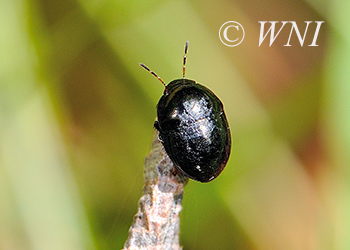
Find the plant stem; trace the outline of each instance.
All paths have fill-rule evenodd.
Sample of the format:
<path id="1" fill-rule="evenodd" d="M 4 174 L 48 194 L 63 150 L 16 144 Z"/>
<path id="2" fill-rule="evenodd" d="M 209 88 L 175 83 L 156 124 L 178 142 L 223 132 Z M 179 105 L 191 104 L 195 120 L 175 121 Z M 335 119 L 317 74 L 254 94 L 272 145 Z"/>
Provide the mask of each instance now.
<path id="1" fill-rule="evenodd" d="M 151 150 L 145 160 L 144 174 L 145 184 L 143 191 L 143 195 L 139 201 L 138 211 L 134 218 L 133 223 L 129 230 L 129 235 L 124 246 L 124 250 L 137 250 L 145 249 L 152 250 L 169 249 L 178 250 L 182 249 L 179 242 L 179 231 L 180 227 L 179 220 L 179 214 L 182 208 L 181 204 L 183 195 L 183 190 L 189 179 L 184 176 L 181 172 L 177 170 L 165 151 L 161 143 L 158 139 L 158 131 L 156 131 L 153 140 Z"/>

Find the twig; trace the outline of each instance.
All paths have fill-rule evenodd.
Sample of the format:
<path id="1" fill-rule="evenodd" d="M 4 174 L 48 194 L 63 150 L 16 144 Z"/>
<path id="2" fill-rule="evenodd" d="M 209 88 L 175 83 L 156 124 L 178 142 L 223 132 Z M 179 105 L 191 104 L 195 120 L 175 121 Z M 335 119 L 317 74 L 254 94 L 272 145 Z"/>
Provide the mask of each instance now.
<path id="1" fill-rule="evenodd" d="M 143 189 L 143 196 L 140 198 L 138 211 L 134 218 L 133 223 L 130 229 L 128 238 L 124 246 L 124 250 L 139 250 L 143 249 L 152 250 L 160 250 L 167 249 L 178 250 L 182 249 L 179 242 L 179 214 L 182 208 L 181 204 L 183 195 L 183 189 L 189 179 L 176 169 L 158 139 L 158 132 L 156 131 L 153 139 L 151 151 L 146 158 L 144 172 L 145 185 Z"/>

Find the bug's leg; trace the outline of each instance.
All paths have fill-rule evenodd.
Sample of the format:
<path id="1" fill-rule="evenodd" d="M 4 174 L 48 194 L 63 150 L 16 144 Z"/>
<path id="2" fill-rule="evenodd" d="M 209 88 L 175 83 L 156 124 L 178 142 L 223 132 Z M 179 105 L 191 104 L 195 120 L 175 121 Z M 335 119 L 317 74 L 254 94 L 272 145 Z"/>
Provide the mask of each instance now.
<path id="1" fill-rule="evenodd" d="M 161 132 L 161 127 L 160 129 L 159 122 L 157 121 L 155 121 L 154 126 L 156 130 L 157 128 L 157 131 Z M 159 133 L 158 138 L 159 141 L 163 143 L 163 140 L 161 136 L 161 133 Z"/>
<path id="2" fill-rule="evenodd" d="M 155 130 L 156 128 L 159 132 L 160 130 L 159 122 L 157 121 L 156 120 L 154 124 Z"/>

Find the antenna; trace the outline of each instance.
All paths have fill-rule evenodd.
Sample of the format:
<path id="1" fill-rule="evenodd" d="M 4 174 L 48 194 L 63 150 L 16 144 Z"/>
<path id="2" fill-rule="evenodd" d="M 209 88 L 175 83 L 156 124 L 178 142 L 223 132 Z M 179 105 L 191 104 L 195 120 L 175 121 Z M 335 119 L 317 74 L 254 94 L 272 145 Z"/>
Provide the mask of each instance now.
<path id="1" fill-rule="evenodd" d="M 187 41 L 185 45 L 185 47 L 183 59 L 183 79 L 185 79 L 185 73 L 186 67 L 185 67 L 187 56 L 188 49 L 189 43 L 189 41 Z"/>
<path id="2" fill-rule="evenodd" d="M 141 63 L 138 64 L 143 68 L 148 71 L 160 81 L 164 86 L 166 89 L 166 85 L 165 83 L 154 71 L 150 70 L 150 68 L 145 65 Z"/>

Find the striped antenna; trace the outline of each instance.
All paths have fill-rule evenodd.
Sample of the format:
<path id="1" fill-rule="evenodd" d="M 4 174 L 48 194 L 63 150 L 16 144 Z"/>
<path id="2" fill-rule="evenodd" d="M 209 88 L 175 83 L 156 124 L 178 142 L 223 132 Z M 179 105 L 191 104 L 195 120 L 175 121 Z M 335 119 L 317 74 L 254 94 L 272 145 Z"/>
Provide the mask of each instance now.
<path id="1" fill-rule="evenodd" d="M 185 79 L 185 74 L 186 66 L 185 68 L 186 62 L 188 49 L 189 43 L 189 41 L 187 41 L 185 45 L 185 49 L 183 59 L 183 79 Z"/>
<path id="2" fill-rule="evenodd" d="M 150 70 L 150 68 L 145 65 L 141 63 L 138 64 L 143 68 L 148 71 L 160 81 L 165 87 L 166 89 L 166 85 L 165 83 L 154 71 Z"/>

